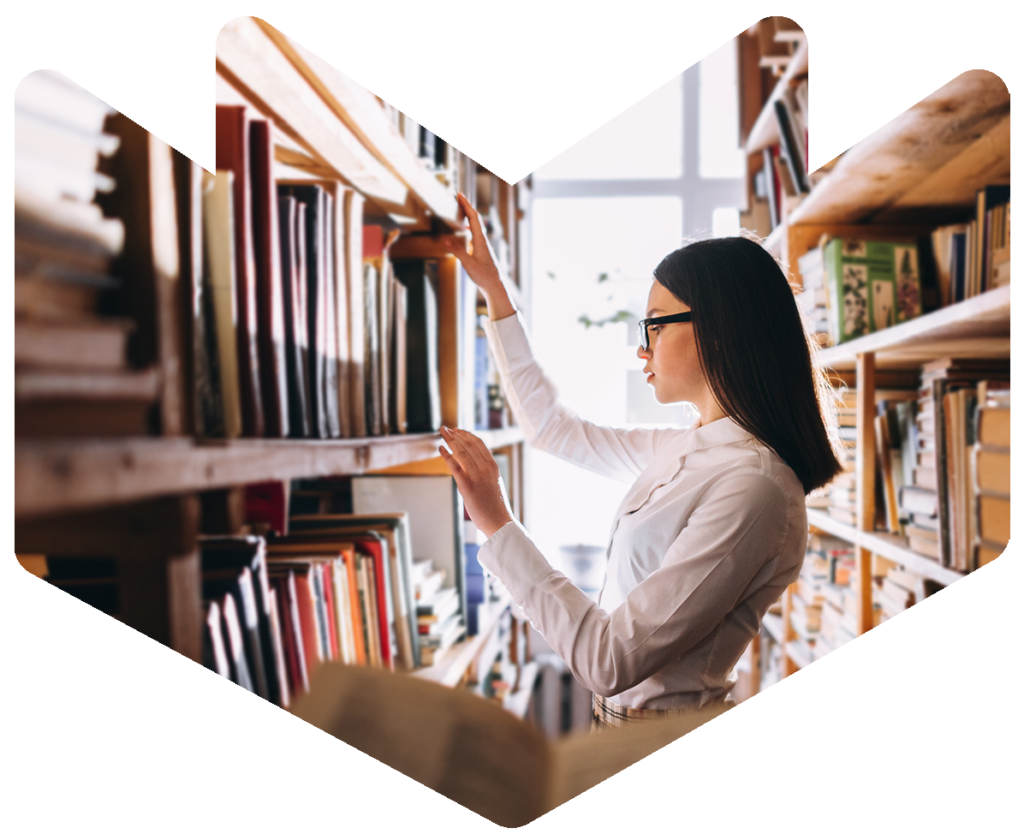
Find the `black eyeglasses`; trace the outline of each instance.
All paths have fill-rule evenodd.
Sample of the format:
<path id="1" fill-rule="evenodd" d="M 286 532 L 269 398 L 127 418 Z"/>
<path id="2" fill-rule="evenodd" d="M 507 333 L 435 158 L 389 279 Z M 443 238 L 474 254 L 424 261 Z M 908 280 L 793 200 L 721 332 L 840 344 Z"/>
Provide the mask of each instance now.
<path id="1" fill-rule="evenodd" d="M 645 351 L 648 350 L 650 345 L 648 331 L 648 327 L 663 324 L 689 322 L 692 320 L 692 312 L 684 312 L 671 315 L 642 319 L 638 323 L 638 339 L 641 349 Z"/>

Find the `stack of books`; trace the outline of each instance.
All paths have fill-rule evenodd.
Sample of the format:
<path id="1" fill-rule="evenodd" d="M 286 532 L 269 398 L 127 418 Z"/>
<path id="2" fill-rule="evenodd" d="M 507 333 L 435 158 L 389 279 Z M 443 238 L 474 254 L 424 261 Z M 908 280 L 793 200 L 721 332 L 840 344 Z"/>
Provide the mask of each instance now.
<path id="1" fill-rule="evenodd" d="M 155 370 L 130 371 L 127 356 L 129 336 L 135 325 L 130 319 L 105 316 L 104 297 L 117 292 L 122 283 L 115 276 L 115 261 L 124 247 L 124 227 L 120 219 L 105 218 L 96 198 L 115 189 L 115 180 L 99 170 L 118 149 L 120 138 L 104 130 L 114 110 L 60 74 L 49 70 L 30 73 L 17 88 L 15 110 L 15 431 L 18 436 L 76 436 L 141 435 L 150 432 L 150 410 L 157 396 L 158 379 Z"/>
<path id="2" fill-rule="evenodd" d="M 838 610 L 841 614 L 852 590 L 851 585 L 855 566 L 854 549 L 848 542 L 821 532 L 809 535 L 807 555 L 794 591 L 791 595 L 791 626 L 804 643 L 804 652 L 811 660 L 819 658 L 856 634 L 855 611 L 851 610 L 843 626 L 849 628 L 849 634 L 840 636 L 836 631 L 833 613 Z"/>
<path id="3" fill-rule="evenodd" d="M 1006 387 L 991 388 L 991 383 L 981 381 L 978 388 L 978 404 L 976 420 L 976 442 L 971 448 L 970 455 L 971 461 L 970 484 L 973 494 L 969 513 L 977 540 L 973 559 L 975 568 L 984 565 L 1002 554 L 1010 540 L 1010 388 Z"/>
<path id="4" fill-rule="evenodd" d="M 922 365 L 917 417 L 917 463 L 914 473 L 914 484 L 900 488 L 900 504 L 909 512 L 908 537 L 912 549 L 939 561 L 945 566 L 964 571 L 972 570 L 975 551 L 974 487 L 970 471 L 971 450 L 975 442 L 975 414 L 979 390 L 989 391 L 1009 387 L 1009 360 L 942 358 Z"/>
<path id="5" fill-rule="evenodd" d="M 882 561 L 876 564 L 872 590 L 877 624 L 885 621 L 913 606 L 943 588 L 940 584 L 890 561 Z"/>
<path id="6" fill-rule="evenodd" d="M 808 325 L 809 329 L 820 347 L 829 346 L 831 342 L 828 291 L 826 290 L 822 247 L 815 247 L 797 259 L 802 282 L 802 291 L 796 295 L 798 305 Z"/>
<path id="7" fill-rule="evenodd" d="M 432 665 L 468 631 L 459 611 L 459 598 L 456 588 L 444 586 L 446 577 L 444 570 L 434 568 L 433 560 L 428 558 L 413 563 L 413 577 L 421 660 L 424 666 Z"/>

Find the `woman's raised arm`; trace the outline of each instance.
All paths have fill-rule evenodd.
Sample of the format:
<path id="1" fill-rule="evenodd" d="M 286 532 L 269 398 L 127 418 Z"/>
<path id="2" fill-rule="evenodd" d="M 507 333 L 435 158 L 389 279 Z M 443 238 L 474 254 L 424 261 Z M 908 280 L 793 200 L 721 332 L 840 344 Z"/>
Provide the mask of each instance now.
<path id="1" fill-rule="evenodd" d="M 459 203 L 468 220 L 472 241 L 472 254 L 459 236 L 450 236 L 442 240 L 486 298 L 490 322 L 485 327 L 507 398 L 528 442 L 536 447 L 565 460 L 614 479 L 631 483 L 651 459 L 660 435 L 678 433 L 673 430 L 626 430 L 603 427 L 583 420 L 559 404 L 557 390 L 534 359 L 526 336 L 518 320 L 505 286 L 507 279 L 502 277 L 479 216 L 466 197 L 459 193 Z"/>

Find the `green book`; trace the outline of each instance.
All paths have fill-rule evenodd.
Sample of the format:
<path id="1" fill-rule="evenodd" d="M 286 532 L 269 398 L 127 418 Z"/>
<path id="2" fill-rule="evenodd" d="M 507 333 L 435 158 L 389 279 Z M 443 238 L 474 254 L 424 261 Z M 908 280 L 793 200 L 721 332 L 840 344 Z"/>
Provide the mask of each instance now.
<path id="1" fill-rule="evenodd" d="M 922 313 L 922 294 L 917 245 L 912 243 L 878 242 L 851 238 L 843 239 L 836 238 L 829 241 L 824 250 L 824 262 L 828 292 L 830 333 L 834 345 L 908 321 Z"/>

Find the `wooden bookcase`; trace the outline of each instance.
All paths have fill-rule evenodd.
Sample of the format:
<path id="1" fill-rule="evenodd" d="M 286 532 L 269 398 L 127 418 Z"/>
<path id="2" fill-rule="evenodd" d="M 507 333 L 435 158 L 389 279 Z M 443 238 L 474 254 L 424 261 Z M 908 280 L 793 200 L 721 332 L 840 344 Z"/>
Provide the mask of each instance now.
<path id="1" fill-rule="evenodd" d="M 822 234 L 866 236 L 873 230 L 892 236 L 920 236 L 943 224 L 972 217 L 976 191 L 990 183 L 1009 183 L 1009 95 L 1001 79 L 987 72 L 969 70 L 851 148 L 816 177 L 811 192 L 799 199 L 765 241 L 788 271 L 797 292 L 801 287 L 798 259 L 818 244 Z M 945 586 L 956 582 L 965 574 L 909 549 L 906 538 L 873 530 L 875 519 L 875 432 L 874 425 L 876 378 L 879 371 L 917 370 L 926 362 L 943 357 L 1009 359 L 1010 349 L 1010 289 L 1007 285 L 923 315 L 914 320 L 818 352 L 819 362 L 838 375 L 855 374 L 858 399 L 856 446 L 857 525 L 848 525 L 831 518 L 825 510 L 808 508 L 808 521 L 812 529 L 844 539 L 855 546 L 859 634 L 873 627 L 872 576 L 876 555 Z M 782 652 L 781 678 L 810 663 L 790 618 L 795 583 L 782 597 L 782 617 L 769 613 L 744 659 L 746 697 L 761 689 L 765 667 L 762 652 L 771 645 Z M 779 141 L 773 105 L 783 85 L 807 70 L 806 42 L 786 68 L 748 134 L 746 147 L 752 171 L 758 164 L 763 147 Z"/>
<path id="2" fill-rule="evenodd" d="M 120 619 L 194 660 L 202 662 L 200 570 L 197 540 L 206 523 L 238 525 L 238 487 L 257 482 L 390 471 L 446 472 L 437 450 L 442 438 L 436 433 L 336 439 L 202 438 L 188 434 L 187 424 L 163 423 L 164 436 L 92 439 L 17 438 L 15 446 L 15 541 L 18 554 L 107 554 L 119 558 Z M 383 103 L 312 54 L 255 18 L 240 18 L 225 26 L 217 45 L 217 104 L 244 104 L 273 121 L 274 178 L 324 178 L 355 189 L 365 200 L 364 218 L 385 219 L 402 231 L 390 256 L 434 258 L 439 261 L 438 322 L 441 413 L 443 424 L 457 427 L 466 402 L 474 400 L 459 372 L 466 308 L 462 296 L 473 284 L 462 281 L 460 265 L 440 247 L 437 236 L 459 224 L 452 173 L 445 181 L 424 165 L 395 129 Z M 452 687 L 461 684 L 482 648 L 512 609 L 508 598 L 489 604 L 476 636 L 456 645 L 431 667 L 413 673 Z M 499 183 L 513 294 L 520 309 L 526 307 L 517 254 L 520 186 Z M 513 467 L 510 494 L 516 514 L 522 517 L 522 434 L 516 427 L 478 432 L 492 450 L 507 454 Z M 138 325 L 166 342 L 179 316 L 178 303 L 166 297 L 180 279 L 176 274 L 155 285 L 166 294 L 152 303 L 152 320 Z M 536 671 L 524 668 L 505 706 L 524 716 Z M 165 381 L 184 389 L 180 352 L 154 353 Z M 477 164 L 452 149 L 461 189 L 474 201 Z M 139 129 L 145 153 L 171 160 L 169 147 Z M 148 158 L 123 175 L 147 180 L 150 190 L 159 190 Z M 153 206 L 174 196 L 147 195 L 139 212 L 155 225 L 160 221 Z M 144 234 L 167 246 L 167 232 L 154 229 Z M 520 619 L 513 616 L 513 634 Z"/>

